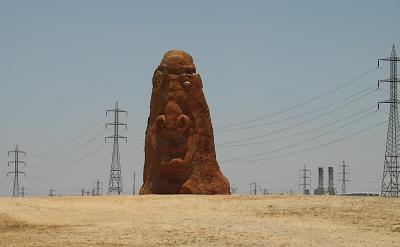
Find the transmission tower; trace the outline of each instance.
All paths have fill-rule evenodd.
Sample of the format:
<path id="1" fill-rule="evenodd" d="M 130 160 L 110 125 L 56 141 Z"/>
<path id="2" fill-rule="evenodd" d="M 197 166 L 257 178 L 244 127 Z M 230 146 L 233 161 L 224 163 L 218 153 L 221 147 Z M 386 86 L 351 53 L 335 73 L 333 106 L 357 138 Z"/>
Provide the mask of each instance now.
<path id="1" fill-rule="evenodd" d="M 308 195 L 310 194 L 311 184 L 311 170 L 305 168 L 307 167 L 304 164 L 304 168 L 300 170 L 299 171 L 299 185 L 300 189 L 302 186 L 303 193 L 304 195 Z"/>
<path id="2" fill-rule="evenodd" d="M 14 180 L 13 193 L 13 197 L 19 197 L 20 193 L 19 182 L 19 175 L 20 173 L 25 175 L 25 172 L 23 172 L 19 171 L 19 164 L 24 164 L 26 167 L 26 163 L 24 161 L 20 161 L 19 158 L 19 154 L 23 154 L 26 158 L 26 152 L 22 151 L 21 152 L 18 148 L 18 146 L 17 144 L 15 150 L 10 151 L 9 150 L 8 155 L 10 155 L 10 153 L 14 153 L 14 161 L 9 161 L 8 163 L 8 167 L 10 164 L 14 164 L 14 171 L 6 173 L 9 174 L 14 174 Z"/>
<path id="3" fill-rule="evenodd" d="M 345 177 L 347 176 L 345 175 L 349 175 L 348 169 L 346 169 L 350 167 L 349 166 L 348 164 L 347 166 L 344 160 L 342 163 L 343 164 L 338 166 L 341 168 L 341 172 L 339 172 L 339 176 L 341 176 L 341 179 L 339 179 L 339 182 L 342 182 L 342 189 L 341 193 L 344 194 L 346 194 L 346 182 L 351 181 Z"/>
<path id="4" fill-rule="evenodd" d="M 102 184 L 98 179 L 96 182 L 96 187 L 93 189 L 95 189 L 95 193 L 92 194 L 99 196 L 100 194 L 100 190 L 101 190 L 103 189 L 99 186 Z"/>
<path id="5" fill-rule="evenodd" d="M 51 187 L 49 191 L 49 195 L 47 196 L 52 197 L 54 196 L 54 194 L 55 190 Z"/>
<path id="6" fill-rule="evenodd" d="M 119 143 L 119 139 L 125 139 L 127 142 L 127 137 L 121 136 L 119 134 L 119 126 L 123 125 L 127 128 L 127 124 L 119 122 L 119 113 L 125 113 L 127 116 L 127 112 L 118 108 L 118 102 L 116 102 L 115 108 L 110 110 L 106 110 L 106 117 L 109 112 L 113 112 L 114 116 L 114 123 L 107 123 L 106 126 L 112 125 L 114 129 L 114 135 L 105 138 L 106 140 L 110 138 L 113 139 L 113 150 L 111 168 L 110 173 L 110 177 L 108 190 L 108 194 L 112 194 L 114 193 L 120 195 L 122 191 L 122 178 L 120 162 Z"/>
<path id="7" fill-rule="evenodd" d="M 397 83 L 400 81 L 397 77 L 397 62 L 400 61 L 396 54 L 395 47 L 393 44 L 391 55 L 390 58 L 378 59 L 378 68 L 380 61 L 390 61 L 390 78 L 388 79 L 378 81 L 378 89 L 381 82 L 390 82 L 390 99 L 382 102 L 378 102 L 378 109 L 380 103 L 386 103 L 390 104 L 390 111 L 387 136 L 384 165 L 382 181 L 381 192 L 381 196 L 399 197 L 400 188 L 399 185 L 399 178 L 400 168 L 399 164 L 400 146 L 400 129 L 398 113 L 398 104 L 399 102 L 397 98 Z"/>
<path id="8" fill-rule="evenodd" d="M 259 186 L 258 187 L 257 182 L 253 182 L 255 183 L 250 183 L 250 195 L 251 195 L 253 191 L 255 196 L 256 194 L 257 196 L 257 190 L 259 190 L 261 194 L 262 187 Z"/>

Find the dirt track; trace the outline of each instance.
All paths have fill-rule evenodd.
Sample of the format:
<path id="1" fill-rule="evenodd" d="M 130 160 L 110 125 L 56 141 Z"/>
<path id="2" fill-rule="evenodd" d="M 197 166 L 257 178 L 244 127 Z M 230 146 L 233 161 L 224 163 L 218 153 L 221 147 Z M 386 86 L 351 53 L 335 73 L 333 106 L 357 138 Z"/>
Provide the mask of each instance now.
<path id="1" fill-rule="evenodd" d="M 79 197 L 27 198 L 0 198 L 0 246 L 7 246 L 168 246 L 184 245 L 189 246 L 334 246 L 400 246 L 400 199 L 391 199 L 374 197 L 302 196 L 252 196 L 197 196 L 177 195 L 168 196 Z"/>

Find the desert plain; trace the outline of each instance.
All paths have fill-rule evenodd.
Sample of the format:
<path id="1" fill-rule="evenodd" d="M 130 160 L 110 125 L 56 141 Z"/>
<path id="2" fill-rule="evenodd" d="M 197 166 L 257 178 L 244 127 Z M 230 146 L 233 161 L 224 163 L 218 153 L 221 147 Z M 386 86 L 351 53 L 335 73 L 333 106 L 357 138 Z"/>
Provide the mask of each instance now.
<path id="1" fill-rule="evenodd" d="M 334 196 L 300 196 L 296 195 L 268 196 L 242 196 L 238 195 L 224 196 L 171 195 L 148 195 L 144 196 L 70 196 L 48 197 L 0 198 L 0 246 L 400 246 L 400 198 Z"/>

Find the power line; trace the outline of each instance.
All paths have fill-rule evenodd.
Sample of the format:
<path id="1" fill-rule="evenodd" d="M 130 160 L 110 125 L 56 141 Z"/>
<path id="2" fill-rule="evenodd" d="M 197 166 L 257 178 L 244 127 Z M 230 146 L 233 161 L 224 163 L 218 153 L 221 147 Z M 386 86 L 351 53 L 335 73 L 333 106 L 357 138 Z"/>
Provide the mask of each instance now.
<path id="1" fill-rule="evenodd" d="M 92 151 L 83 156 L 79 158 L 62 164 L 61 166 L 68 165 L 62 168 L 48 173 L 44 175 L 41 175 L 44 177 L 49 176 L 56 173 L 67 169 L 75 165 L 80 162 L 86 158 L 103 149 L 107 146 L 103 144 L 102 144 Z"/>
<path id="2" fill-rule="evenodd" d="M 308 123 L 325 116 L 330 114 L 345 107 L 346 106 L 355 102 L 367 96 L 373 92 L 375 91 L 376 90 L 369 92 L 366 94 L 364 94 L 351 101 L 341 105 L 327 112 L 322 113 L 318 115 L 295 124 L 270 132 L 264 134 L 251 137 L 243 138 L 226 142 L 216 145 L 222 145 L 235 143 L 240 142 L 257 139 L 264 137 L 282 132 Z"/>
<path id="3" fill-rule="evenodd" d="M 40 159 L 50 157 L 58 156 L 59 155 L 63 155 L 55 160 L 51 161 L 50 161 L 43 163 L 40 164 L 40 166 L 47 164 L 52 164 L 57 161 L 61 160 L 66 157 L 70 156 L 70 155 L 75 153 L 80 150 L 84 147 L 98 139 L 103 136 L 103 134 L 107 131 L 104 129 L 102 129 L 96 136 L 90 139 L 82 144 L 71 148 L 62 152 L 45 156 L 46 157 L 34 157 L 34 159 Z"/>
<path id="4" fill-rule="evenodd" d="M 223 145 L 217 145 L 222 148 L 227 147 L 237 147 L 254 145 L 261 144 L 278 141 L 282 140 L 301 135 L 325 128 L 335 124 L 344 120 L 346 120 L 351 118 L 360 115 L 360 114 L 377 107 L 374 105 L 359 112 L 352 114 L 340 119 L 333 121 L 321 126 L 292 134 L 277 138 L 262 141 L 246 143 L 241 144 Z"/>
<path id="5" fill-rule="evenodd" d="M 224 129 L 220 130 L 221 132 L 232 131 L 244 130 L 261 127 L 276 124 L 281 124 L 281 123 L 286 121 L 291 120 L 302 117 L 327 108 L 335 105 L 345 101 L 356 96 L 366 92 L 366 94 L 364 94 L 354 100 L 347 103 L 344 105 L 346 106 L 349 104 L 353 103 L 363 98 L 376 91 L 378 89 L 375 89 L 375 85 L 373 85 L 361 91 L 341 99 L 332 103 L 327 104 L 319 107 L 315 109 L 302 113 L 282 119 L 276 120 L 270 122 L 249 126 L 237 128 Z M 343 107 L 339 107 L 340 110 Z"/>
<path id="6" fill-rule="evenodd" d="M 30 155 L 33 157 L 39 157 L 57 150 L 66 146 L 72 143 L 77 140 L 83 136 L 91 130 L 102 122 L 105 118 L 106 117 L 102 117 L 102 118 L 98 120 L 87 129 L 81 133 L 77 136 L 68 141 L 49 150 L 35 154 Z"/>
<path id="7" fill-rule="evenodd" d="M 72 155 L 77 153 L 69 153 L 56 159 L 51 161 L 41 162 L 36 161 L 31 167 L 34 168 L 49 167 L 49 165 L 53 166 L 53 168 L 55 163 L 56 165 L 58 161 L 62 161 L 66 158 L 70 157 Z M 73 161 L 62 162 L 60 166 L 67 164 L 67 165 L 76 161 L 77 160 L 73 160 Z M 99 148 L 105 147 L 105 145 L 103 144 L 101 144 L 95 149 L 94 153 L 98 151 Z M 76 150 L 77 152 L 82 150 L 81 148 L 84 146 L 88 145 L 86 144 L 87 145 L 83 145 L 78 149 Z M 83 158 L 77 158 L 78 161 L 82 159 Z M 88 153 L 90 154 L 89 155 L 93 152 L 92 151 Z M 100 138 L 98 137 L 94 138 L 96 139 Z M 91 140 L 90 142 L 92 142 Z"/>
<path id="8" fill-rule="evenodd" d="M 336 87 L 318 96 L 314 97 L 296 105 L 287 108 L 277 112 L 260 117 L 255 119 L 239 122 L 234 124 L 230 124 L 216 127 L 217 128 L 213 128 L 217 130 L 219 129 L 238 126 L 245 124 L 250 123 L 269 118 L 270 117 L 278 115 L 305 105 L 312 102 L 322 98 L 346 86 L 370 74 L 379 68 L 375 68 L 373 69 L 368 71 L 352 79 L 347 81 Z"/>
<path id="9" fill-rule="evenodd" d="M 368 131 L 372 129 L 382 125 L 386 123 L 386 121 L 385 121 L 378 123 L 369 127 L 353 133 L 345 136 L 323 144 L 317 145 L 297 151 L 285 153 L 280 155 L 272 156 L 264 158 L 257 159 L 253 159 L 237 161 L 217 161 L 220 163 L 246 163 L 260 161 L 264 160 L 268 160 L 277 158 L 286 157 L 312 150 L 320 148 L 337 143 L 352 137 Z"/>
<path id="10" fill-rule="evenodd" d="M 111 153 L 108 153 L 108 154 L 93 162 L 88 164 L 87 166 L 82 167 L 77 170 L 67 173 L 55 176 L 50 176 L 46 175 L 42 177 L 30 177 L 30 179 L 41 179 L 39 180 L 48 179 L 55 179 L 69 176 L 77 173 L 94 166 L 95 165 L 97 165 L 101 162 L 99 161 L 103 161 L 107 158 L 111 156 Z"/>
<path id="11" fill-rule="evenodd" d="M 219 109 L 228 107 L 229 106 L 229 108 L 234 107 L 236 107 L 236 105 L 240 105 L 249 104 L 249 103 L 262 101 L 266 102 L 271 100 L 271 96 L 269 96 L 266 100 L 264 96 L 262 99 L 255 99 L 243 101 L 243 100 L 239 101 L 231 102 L 227 105 L 214 105 L 214 110 L 215 108 Z M 333 75 L 339 72 L 342 73 L 344 69 L 345 70 L 351 69 L 360 63 L 367 61 L 381 52 L 377 53 L 377 49 L 375 52 L 363 58 L 358 60 L 350 66 L 346 66 L 345 68 L 341 69 L 337 69 L 337 70 L 330 73 L 332 75 Z M 274 92 L 272 92 L 273 96 L 277 97 L 281 95 L 286 95 L 288 92 L 288 90 L 279 90 L 279 93 L 278 91 Z M 327 81 L 327 78 L 323 78 L 318 80 L 313 83 L 306 85 L 308 88 L 320 83 L 322 81 Z M 301 85 L 300 87 L 293 89 L 293 86 L 288 93 L 292 93 L 298 91 L 298 89 L 303 88 L 304 88 L 304 85 Z"/>
<path id="12" fill-rule="evenodd" d="M 292 144 L 283 147 L 267 152 L 260 153 L 236 158 L 226 160 L 222 160 L 221 162 L 232 161 L 240 160 L 255 157 L 273 153 L 284 150 L 290 148 L 309 142 L 327 135 L 344 128 L 361 120 L 367 117 L 376 112 L 377 111 L 375 111 L 364 115 L 352 121 L 347 123 L 328 131 L 321 134 L 302 141 Z"/>

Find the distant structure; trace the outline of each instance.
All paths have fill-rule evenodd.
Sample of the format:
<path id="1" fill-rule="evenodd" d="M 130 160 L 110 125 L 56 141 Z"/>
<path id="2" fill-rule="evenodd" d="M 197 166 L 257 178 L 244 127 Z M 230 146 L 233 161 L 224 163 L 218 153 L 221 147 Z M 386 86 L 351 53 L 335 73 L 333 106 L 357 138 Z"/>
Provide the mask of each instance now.
<path id="1" fill-rule="evenodd" d="M 314 195 L 324 195 L 325 193 L 324 187 L 323 184 L 323 167 L 319 167 L 318 170 L 318 186 L 314 191 Z"/>
<path id="2" fill-rule="evenodd" d="M 238 189 L 238 187 L 234 185 L 233 186 L 232 184 L 230 189 L 232 194 L 236 194 Z"/>
<path id="3" fill-rule="evenodd" d="M 133 174 L 133 187 L 132 194 L 135 195 L 136 193 L 136 176 L 134 171 Z"/>
<path id="4" fill-rule="evenodd" d="M 339 179 L 339 182 L 342 182 L 342 187 L 341 194 L 346 194 L 346 182 L 351 181 L 345 177 L 348 175 L 349 175 L 348 169 L 346 168 L 349 168 L 349 165 L 346 165 L 345 161 L 343 161 L 342 165 L 338 166 L 341 168 L 341 172 L 339 172 L 339 175 L 341 175 L 341 179 Z"/>
<path id="5" fill-rule="evenodd" d="M 25 172 L 21 172 L 19 169 L 19 164 L 23 164 L 26 165 L 26 162 L 22 161 L 19 160 L 19 154 L 23 154 L 26 158 L 26 152 L 22 151 L 18 149 L 18 145 L 17 144 L 15 150 L 9 151 L 8 154 L 9 157 L 10 153 L 14 153 L 14 160 L 8 162 L 8 167 L 10 164 L 14 164 L 14 171 L 6 173 L 9 174 L 14 174 L 14 180 L 13 193 L 13 197 L 18 197 L 20 196 L 19 179 L 19 175 L 20 173 L 25 175 Z"/>
<path id="6" fill-rule="evenodd" d="M 179 50 L 172 50 L 165 53 L 160 64 L 153 73 L 151 98 L 150 103 L 150 114 L 148 118 L 145 139 L 145 158 L 143 174 L 143 184 L 140 190 L 140 194 L 201 194 L 205 195 L 216 194 L 231 194 L 229 182 L 223 174 L 218 164 L 214 142 L 214 137 L 210 114 L 203 90 L 203 83 L 201 77 L 197 72 L 192 56 L 186 52 Z"/>
<path id="7" fill-rule="evenodd" d="M 378 59 L 378 68 L 380 61 L 390 61 L 390 78 L 388 79 L 378 81 L 378 89 L 381 82 L 390 82 L 390 99 L 382 102 L 378 102 L 378 109 L 380 103 L 386 103 L 390 104 L 390 108 L 389 121 L 388 125 L 386 147 L 384 165 L 381 189 L 381 195 L 384 196 L 395 197 L 399 197 L 400 188 L 399 183 L 400 165 L 399 167 L 400 144 L 398 143 L 400 139 L 400 129 L 398 113 L 398 104 L 399 102 L 397 98 L 397 83 L 400 81 L 397 77 L 397 62 L 400 61 L 399 57 L 397 57 L 394 44 L 393 46 L 390 58 Z"/>
<path id="8" fill-rule="evenodd" d="M 106 117 L 109 112 L 113 112 L 114 116 L 114 121 L 111 123 L 106 123 L 106 127 L 110 125 L 114 127 L 114 135 L 112 136 L 106 137 L 106 139 L 113 139 L 113 150 L 111 168 L 110 172 L 110 176 L 108 190 L 108 194 L 116 194 L 120 195 L 123 190 L 122 187 L 122 178 L 120 162 L 119 139 L 123 139 L 127 140 L 127 137 L 119 135 L 119 126 L 123 125 L 127 130 L 127 124 L 119 122 L 119 114 L 124 112 L 127 116 L 127 111 L 122 110 L 118 108 L 118 102 L 116 102 L 115 108 L 110 110 L 106 110 Z"/>
<path id="9" fill-rule="evenodd" d="M 49 192 L 48 196 L 51 197 L 55 196 L 54 195 L 55 190 L 51 187 L 49 191 Z"/>
<path id="10" fill-rule="evenodd" d="M 307 167 L 304 164 L 304 168 L 300 170 L 299 171 L 299 187 L 301 187 L 304 195 L 308 195 L 310 194 L 311 184 L 311 170 L 305 168 Z"/>
<path id="11" fill-rule="evenodd" d="M 328 186 L 327 193 L 330 195 L 335 195 L 336 193 L 336 189 L 334 187 L 334 171 L 333 167 L 328 167 Z"/>
<path id="12" fill-rule="evenodd" d="M 100 194 L 100 190 L 101 190 L 103 189 L 99 186 L 102 184 L 97 178 L 95 189 L 94 187 L 93 195 L 101 196 L 100 195 L 102 194 Z"/>
<path id="13" fill-rule="evenodd" d="M 252 183 L 250 183 L 250 195 L 252 194 L 257 195 L 257 189 L 258 191 L 259 189 L 260 193 L 262 188 L 256 184 L 258 183 L 256 182 Z"/>
<path id="14" fill-rule="evenodd" d="M 267 188 L 264 188 L 263 191 L 263 195 L 269 195 L 269 192 Z"/>

